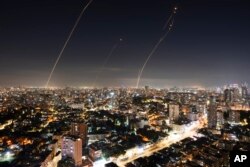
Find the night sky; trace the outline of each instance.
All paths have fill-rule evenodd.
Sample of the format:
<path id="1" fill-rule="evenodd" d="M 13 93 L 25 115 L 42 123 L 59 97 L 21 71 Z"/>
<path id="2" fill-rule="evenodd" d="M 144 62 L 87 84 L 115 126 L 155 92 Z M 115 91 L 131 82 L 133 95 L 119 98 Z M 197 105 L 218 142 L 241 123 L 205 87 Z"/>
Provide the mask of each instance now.
<path id="1" fill-rule="evenodd" d="M 147 85 L 154 87 L 191 86 L 202 86 L 206 87 L 219 86 L 229 83 L 236 83 L 250 82 L 250 2 L 241 0 L 184 0 L 180 1 L 170 0 L 94 0 L 83 16 L 64 53 L 56 69 L 51 81 L 51 86 L 91 86 L 101 66 L 114 44 L 122 37 L 123 40 L 116 49 L 105 67 L 98 80 L 98 86 L 135 86 L 138 72 L 152 48 L 164 33 L 162 29 L 171 12 L 172 8 L 177 4 L 179 9 L 175 19 L 174 28 L 155 53 L 147 65 L 143 74 L 140 86 Z M 0 87 L 7 86 L 44 86 L 54 63 L 68 35 L 83 7 L 87 4 L 88 0 L 1 0 L 0 5 Z"/>

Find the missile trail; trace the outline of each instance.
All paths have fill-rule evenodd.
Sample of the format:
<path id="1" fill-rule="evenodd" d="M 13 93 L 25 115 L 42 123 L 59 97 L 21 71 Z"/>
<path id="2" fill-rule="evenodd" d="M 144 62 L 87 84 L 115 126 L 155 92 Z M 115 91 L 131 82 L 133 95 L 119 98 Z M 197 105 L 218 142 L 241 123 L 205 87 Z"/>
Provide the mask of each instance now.
<path id="1" fill-rule="evenodd" d="M 168 26 L 172 18 L 173 18 L 177 11 L 177 7 L 174 7 L 172 12 L 170 16 L 166 22 L 163 27 L 163 30 L 165 30 Z"/>
<path id="2" fill-rule="evenodd" d="M 164 29 L 165 25 L 167 27 L 168 25 L 168 31 L 165 32 L 153 48 L 147 57 L 142 67 L 139 71 L 136 85 L 136 88 L 138 88 L 142 74 L 143 74 L 144 69 L 146 66 L 148 62 L 158 48 L 159 46 L 164 40 L 168 35 L 171 30 L 172 30 L 174 21 L 174 15 L 176 14 L 177 8 L 178 7 L 174 7 L 174 9 L 172 13 L 166 23 L 163 28 L 164 30 L 165 28 Z M 166 25 L 167 23 L 167 26 Z"/>
<path id="3" fill-rule="evenodd" d="M 167 36 L 171 29 L 169 29 L 160 39 L 154 47 L 148 56 L 143 65 L 140 71 L 139 72 L 137 81 L 136 88 L 138 88 L 141 77 L 142 74 L 145 67 L 150 59 L 157 49 L 162 42 Z"/>
<path id="4" fill-rule="evenodd" d="M 46 88 L 48 87 L 51 79 L 58 63 L 61 58 L 61 57 L 73 34 L 76 28 L 84 13 L 88 7 L 93 1 L 94 0 L 90 0 L 87 4 L 83 9 L 80 14 L 75 23 L 66 40 L 56 60 L 50 73 L 47 81 L 45 87 Z"/>
<path id="5" fill-rule="evenodd" d="M 110 58 L 113 54 L 114 52 L 117 48 L 120 42 L 124 41 L 123 40 L 121 37 L 118 42 L 114 44 L 112 48 L 102 64 L 99 71 L 97 73 L 95 78 L 94 83 L 92 87 L 95 87 L 96 85 L 97 80 L 98 82 L 99 77 L 103 71 Z"/>
<path id="6" fill-rule="evenodd" d="M 165 30 L 168 26 L 170 22 L 174 15 L 173 13 L 172 13 L 166 22 L 163 27 L 163 30 Z"/>

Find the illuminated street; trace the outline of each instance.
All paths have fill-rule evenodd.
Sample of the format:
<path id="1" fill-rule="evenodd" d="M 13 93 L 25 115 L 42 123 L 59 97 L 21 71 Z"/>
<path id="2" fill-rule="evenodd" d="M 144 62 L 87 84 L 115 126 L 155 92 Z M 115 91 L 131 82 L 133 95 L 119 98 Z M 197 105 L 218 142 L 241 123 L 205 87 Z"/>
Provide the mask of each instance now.
<path id="1" fill-rule="evenodd" d="M 131 162 L 140 157 L 148 156 L 158 151 L 184 139 L 188 137 L 192 137 L 197 135 L 197 130 L 204 127 L 204 117 L 200 120 L 202 121 L 197 121 L 193 123 L 193 124 L 186 128 L 184 133 L 172 132 L 171 132 L 167 138 L 160 141 L 146 149 L 142 152 L 138 153 L 139 151 L 137 148 L 127 151 L 128 152 L 124 155 L 119 156 L 116 161 L 113 161 L 118 164 L 118 166 L 124 167 L 127 163 Z"/>

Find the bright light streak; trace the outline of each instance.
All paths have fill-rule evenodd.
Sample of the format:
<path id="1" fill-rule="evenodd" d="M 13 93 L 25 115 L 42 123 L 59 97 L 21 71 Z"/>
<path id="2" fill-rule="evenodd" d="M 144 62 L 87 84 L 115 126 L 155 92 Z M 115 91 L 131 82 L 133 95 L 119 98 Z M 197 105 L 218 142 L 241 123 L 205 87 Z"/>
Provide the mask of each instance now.
<path id="1" fill-rule="evenodd" d="M 138 74 L 137 85 L 136 83 L 136 88 L 138 88 L 142 74 L 144 70 L 144 69 L 146 66 L 148 62 L 159 46 L 166 37 L 170 31 L 169 29 L 160 39 L 154 47 L 148 56 L 146 60 L 143 65 Z"/>
<path id="2" fill-rule="evenodd" d="M 166 22 L 163 27 L 163 30 L 165 30 L 170 23 L 170 22 L 176 13 L 178 9 L 178 8 L 176 5 L 173 9 L 173 10 L 170 16 Z"/>
<path id="3" fill-rule="evenodd" d="M 45 86 L 46 89 L 48 87 L 53 74 L 60 59 L 65 49 L 73 34 L 82 16 L 88 7 L 93 1 L 94 0 L 90 0 L 86 6 L 84 7 L 76 21 L 71 31 L 70 32 L 70 33 L 65 42 L 56 60 L 51 71 Z"/>
<path id="4" fill-rule="evenodd" d="M 136 85 L 136 88 L 138 88 L 142 74 L 143 74 L 144 69 L 146 66 L 148 62 L 158 48 L 159 46 L 164 40 L 172 29 L 173 28 L 174 20 L 174 15 L 176 14 L 177 8 L 178 7 L 175 7 L 166 24 L 168 25 L 168 31 L 163 34 L 163 35 L 156 44 L 151 51 L 147 57 L 142 67 L 139 71 Z M 164 26 L 165 28 L 165 25 Z"/>
<path id="5" fill-rule="evenodd" d="M 163 27 L 163 30 L 165 30 L 169 24 L 174 15 L 173 13 L 172 13 Z"/>

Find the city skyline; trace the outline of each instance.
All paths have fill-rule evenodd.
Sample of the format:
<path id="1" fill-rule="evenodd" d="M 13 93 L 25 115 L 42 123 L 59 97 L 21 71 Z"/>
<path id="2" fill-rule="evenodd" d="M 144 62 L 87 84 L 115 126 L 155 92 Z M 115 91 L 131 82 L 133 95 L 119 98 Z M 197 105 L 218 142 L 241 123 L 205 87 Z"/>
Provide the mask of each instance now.
<path id="1" fill-rule="evenodd" d="M 100 0 L 14 0 L 0 2 L 0 167 L 165 167 L 212 167 L 245 166 L 249 165 L 250 135 L 250 90 L 249 86 L 250 60 L 250 0 Z"/>
<path id="2" fill-rule="evenodd" d="M 56 69 L 51 81 L 51 86 L 91 86 L 97 74 L 101 69 L 101 65 L 117 40 L 123 40 L 116 49 L 100 76 L 97 86 L 124 87 L 135 87 L 139 70 L 150 51 L 164 32 L 162 28 L 170 15 L 173 7 L 177 5 L 178 9 L 173 30 L 158 48 L 146 67 L 141 80 L 140 86 L 147 85 L 162 88 L 177 86 L 192 86 L 209 87 L 218 86 L 230 83 L 239 83 L 250 82 L 248 75 L 250 58 L 248 54 L 250 50 L 249 44 L 250 14 L 250 3 L 244 0 L 201 1 L 195 0 L 187 1 L 170 1 L 160 0 L 156 2 L 152 0 L 141 1 L 123 0 L 117 1 L 113 0 L 103 1 L 94 0 L 82 17 Z M 5 2 L 1 5 L 0 50 L 0 87 L 9 86 L 44 86 L 50 71 L 62 46 L 81 11 L 89 1 L 73 1 L 67 0 L 59 1 L 55 0 L 33 1 L 26 0 L 22 2 L 17 1 Z"/>

